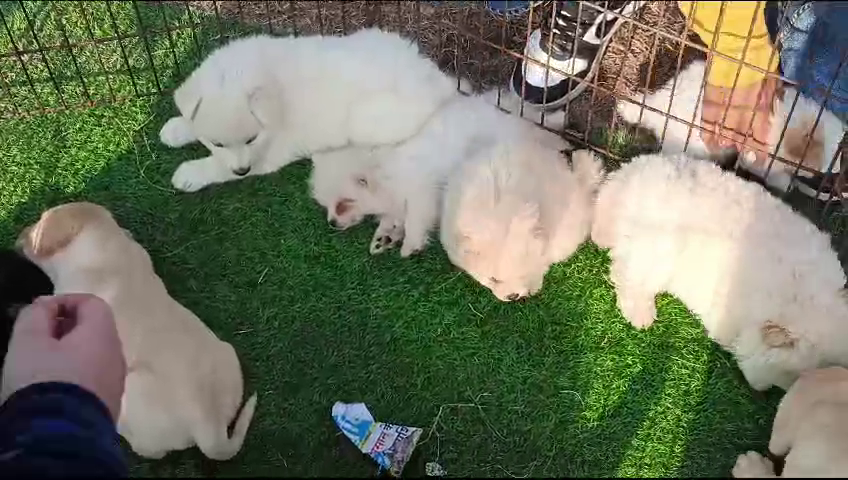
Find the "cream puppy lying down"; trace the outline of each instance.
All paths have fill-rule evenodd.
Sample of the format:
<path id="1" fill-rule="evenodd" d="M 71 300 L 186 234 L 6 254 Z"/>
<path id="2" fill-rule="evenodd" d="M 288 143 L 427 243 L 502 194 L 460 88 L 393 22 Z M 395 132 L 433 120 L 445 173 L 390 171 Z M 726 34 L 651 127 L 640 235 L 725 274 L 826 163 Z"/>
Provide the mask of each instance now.
<path id="1" fill-rule="evenodd" d="M 826 171 L 837 150 L 845 129 L 845 125 L 831 112 L 824 109 L 814 131 L 814 126 L 819 114 L 820 106 L 807 97 L 799 95 L 794 87 L 786 87 L 782 97 L 775 98 L 772 115 L 774 119 L 768 136 L 772 147 L 777 146 L 783 132 L 783 139 L 777 152 L 777 156 L 819 171 Z M 723 164 L 727 152 L 716 155 L 711 154 L 701 139 L 699 130 L 665 115 L 648 110 L 626 100 L 619 100 L 617 110 L 624 120 L 633 124 L 640 124 L 652 130 L 659 140 L 665 132 L 661 147 L 663 154 L 677 154 L 685 152 L 693 158 L 716 160 Z M 704 77 L 705 65 L 703 61 L 695 61 L 680 71 L 676 79 L 671 80 L 661 88 L 645 97 L 644 104 L 666 113 L 699 126 L 701 115 L 701 89 Z M 781 192 L 790 187 L 795 167 L 775 160 L 768 173 L 767 184 Z M 767 165 L 757 165 L 752 152 L 739 156 L 742 167 L 764 179 Z M 641 104 L 643 97 L 641 93 L 631 99 Z M 840 165 L 838 157 L 832 171 L 839 171 Z M 809 176 L 808 172 L 799 169 L 798 175 Z"/>
<path id="2" fill-rule="evenodd" d="M 638 328 L 650 327 L 655 317 L 655 294 L 669 291 L 700 317 L 709 337 L 734 354 L 744 375 L 753 388 L 763 391 L 774 384 L 786 390 L 802 371 L 831 364 L 848 365 L 848 302 L 843 288 L 847 280 L 827 235 L 759 185 L 720 170 L 715 164 L 679 156 L 643 155 L 610 174 L 599 190 L 591 239 L 602 248 L 609 248 L 612 261 L 610 273 L 622 315 Z"/>
<path id="3" fill-rule="evenodd" d="M 477 152 L 451 175 L 444 198 L 440 231 L 441 241 L 451 261 L 489 289 L 501 301 L 513 301 L 536 294 L 541 289 L 545 275 L 551 265 L 566 259 L 589 237 L 595 189 L 602 176 L 602 164 L 591 152 L 584 150 L 573 152 L 570 162 L 561 152 L 532 141 L 497 142 Z"/>
<path id="4" fill-rule="evenodd" d="M 336 229 L 345 229 L 357 224 L 370 215 L 377 216 L 380 222 L 370 246 L 370 252 L 375 255 L 401 243 L 400 255 L 406 257 L 421 250 L 428 244 L 431 230 L 437 226 L 443 189 L 448 176 L 458 165 L 488 146 L 500 142 L 537 142 L 554 152 L 569 148 L 569 144 L 558 135 L 542 129 L 532 123 L 540 121 L 540 112 L 526 109 L 524 119 L 512 114 L 520 110 L 520 98 L 503 91 L 500 106 L 510 114 L 497 109 L 498 93 L 495 89 L 481 94 L 468 96 L 458 93 L 433 115 L 418 134 L 399 144 L 374 148 L 352 147 L 318 153 L 312 157 L 313 170 L 309 181 L 313 198 L 327 210 L 328 223 Z M 555 130 L 563 128 L 564 112 L 547 115 L 545 126 Z"/>
<path id="5" fill-rule="evenodd" d="M 848 371 L 840 366 L 804 372 L 780 402 L 774 422 L 768 450 L 774 455 L 785 458 L 781 476 L 788 478 L 807 478 L 816 477 L 845 478 L 848 474 L 848 388 Z M 732 472 L 735 478 L 758 478 L 778 476 L 771 461 L 755 452 L 750 451 L 739 456 Z"/>
<path id="6" fill-rule="evenodd" d="M 421 54 L 417 44 L 394 33 L 370 27 L 345 36 L 321 36 L 277 37 L 258 35 L 234 40 L 212 52 L 174 92 L 174 101 L 181 114 L 169 120 L 160 131 L 161 142 L 176 148 L 198 140 L 211 152 L 211 156 L 182 163 L 173 175 L 172 183 L 176 189 L 192 192 L 213 184 L 236 180 L 248 175 L 268 174 L 319 151 L 351 145 L 373 146 L 397 143 L 414 135 L 439 106 L 456 92 L 456 83 L 431 60 Z"/>
<path id="7" fill-rule="evenodd" d="M 148 253 L 120 227 L 105 208 L 91 203 L 70 203 L 47 210 L 36 224 L 24 230 L 18 242 L 26 256 L 43 269 L 55 284 L 55 293 L 92 293 L 105 300 L 113 310 L 128 369 L 118 429 L 137 454 L 149 458 L 162 458 L 168 451 L 185 449 L 197 445 L 208 458 L 226 461 L 240 450 L 256 406 L 256 395 L 251 396 L 242 409 L 243 380 L 238 358 L 232 346 L 219 340 L 195 315 L 172 298 L 155 272 Z M 234 425 L 232 436 L 228 436 L 228 426 L 233 421 Z"/>

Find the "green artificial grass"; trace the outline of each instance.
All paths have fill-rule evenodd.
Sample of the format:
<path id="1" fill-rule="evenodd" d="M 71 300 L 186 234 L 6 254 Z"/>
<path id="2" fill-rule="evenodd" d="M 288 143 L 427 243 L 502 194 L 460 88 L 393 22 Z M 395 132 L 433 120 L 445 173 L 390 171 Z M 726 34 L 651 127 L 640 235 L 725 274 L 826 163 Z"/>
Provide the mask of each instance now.
<path id="1" fill-rule="evenodd" d="M 727 476 L 738 454 L 750 449 L 765 451 L 779 391 L 756 395 L 743 380 L 732 358 L 706 338 L 699 323 L 676 299 L 659 296 L 659 320 L 647 331 L 636 331 L 620 317 L 608 277 L 608 256 L 587 242 L 571 259 L 550 270 L 542 293 L 523 304 L 504 304 L 451 265 L 436 241 L 421 255 L 404 261 L 394 252 L 376 257 L 367 254 L 372 225 L 339 234 L 328 228 L 323 211 L 308 197 L 308 164 L 299 162 L 275 174 L 217 186 L 192 194 L 174 193 L 168 181 L 179 162 L 206 155 L 201 146 L 172 150 L 158 143 L 158 129 L 175 111 L 169 96 L 143 95 L 176 84 L 218 35 L 216 19 L 198 18 L 202 27 L 151 36 L 149 53 L 138 40 L 110 41 L 45 55 L 53 75 L 62 77 L 64 101 L 69 104 L 136 93 L 142 96 L 112 105 L 1 121 L 0 130 L 0 245 L 10 246 L 18 231 L 51 205 L 82 199 L 105 204 L 148 250 L 171 293 L 237 349 L 245 373 L 246 393 L 259 392 L 258 409 L 242 452 L 230 462 L 205 462 L 197 449 L 174 453 L 155 463 L 130 456 L 133 476 L 178 475 L 368 476 L 376 469 L 340 434 L 329 414 L 334 401 L 365 402 L 377 419 L 426 429 L 406 474 L 422 474 L 425 462 L 436 461 L 452 476 Z M 97 38 L 114 36 L 113 26 L 128 32 L 160 22 L 174 27 L 191 20 L 182 5 L 150 7 L 147 3 L 59 3 L 25 2 L 42 45 L 63 44 L 63 28 L 71 43 L 89 37 L 86 19 Z M 31 92 L 15 56 L 0 59 L 0 114 L 61 105 L 42 56 L 28 53 L 25 57 L 40 100 Z M 19 3 L 3 2 L 0 11 L 19 48 L 33 48 L 33 40 Z M 0 53 L 10 48 L 8 36 L 0 33 Z M 124 54 L 137 78 L 129 79 Z M 85 82 L 74 81 L 76 71 L 82 71 Z"/>

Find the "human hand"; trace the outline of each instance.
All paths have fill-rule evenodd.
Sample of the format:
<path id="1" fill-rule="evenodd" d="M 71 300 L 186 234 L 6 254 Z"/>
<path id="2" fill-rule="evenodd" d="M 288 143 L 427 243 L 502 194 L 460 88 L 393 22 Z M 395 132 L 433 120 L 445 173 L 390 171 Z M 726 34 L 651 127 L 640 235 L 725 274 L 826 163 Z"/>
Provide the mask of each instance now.
<path id="1" fill-rule="evenodd" d="M 48 382 L 62 382 L 75 384 L 93 393 L 106 405 L 115 421 L 119 416 L 126 372 L 126 365 L 112 312 L 109 306 L 101 298 L 87 294 L 69 294 L 55 296 L 41 297 L 21 311 L 15 325 L 4 366 L 0 391 L 0 401 L 4 401 L 15 392 L 33 384 Z"/>
<path id="2" fill-rule="evenodd" d="M 701 138 L 711 151 L 716 152 L 728 147 L 735 147 L 738 152 L 752 151 L 756 156 L 756 164 L 764 168 L 770 148 L 769 135 L 772 121 L 771 108 L 777 89 L 778 82 L 776 78 L 766 77 L 762 81 L 749 86 L 734 89 L 707 84 L 705 88 L 701 122 L 702 127 Z"/>

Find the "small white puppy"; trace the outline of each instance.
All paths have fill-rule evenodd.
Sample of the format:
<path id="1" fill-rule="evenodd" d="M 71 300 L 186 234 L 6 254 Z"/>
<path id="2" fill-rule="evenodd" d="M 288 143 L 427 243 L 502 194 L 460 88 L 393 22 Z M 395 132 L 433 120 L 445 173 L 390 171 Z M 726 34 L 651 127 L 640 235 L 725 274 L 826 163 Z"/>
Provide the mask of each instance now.
<path id="1" fill-rule="evenodd" d="M 450 177 L 444 199 L 440 231 L 441 241 L 452 263 L 464 270 L 502 301 L 513 301 L 536 294 L 542 287 L 545 275 L 551 265 L 566 259 L 587 239 L 590 229 L 595 189 L 602 176 L 602 163 L 588 150 L 575 151 L 571 156 L 571 162 L 560 152 L 537 142 L 524 140 L 497 143 L 476 153 L 469 161 L 463 163 Z"/>
<path id="2" fill-rule="evenodd" d="M 240 450 L 256 407 L 257 395 L 251 396 L 242 408 L 243 381 L 238 357 L 230 344 L 221 341 L 192 313 L 172 298 L 156 273 L 147 252 L 119 225 L 105 208 L 91 203 L 69 203 L 46 210 L 36 224 L 23 230 L 18 242 L 25 255 L 45 271 L 55 284 L 55 293 L 89 293 L 99 296 L 112 307 L 128 370 L 120 416 L 117 424 L 118 430 L 136 453 L 144 457 L 158 459 L 171 450 L 181 450 L 197 445 L 206 456 L 215 460 L 228 460 Z M 228 426 L 234 421 L 232 436 L 228 435 Z"/>
<path id="3" fill-rule="evenodd" d="M 420 54 L 417 45 L 395 34 L 377 29 L 364 29 L 347 36 L 274 37 L 259 35 L 235 40 L 211 53 L 175 92 L 174 99 L 181 115 L 170 119 L 161 129 L 160 138 L 166 145 L 177 147 L 198 140 L 212 152 L 211 157 L 182 163 L 174 175 L 171 182 L 178 190 L 195 191 L 211 184 L 235 180 L 247 175 L 268 174 L 315 152 L 350 145 L 379 145 L 396 143 L 414 135 L 436 109 L 455 94 L 456 84 L 430 60 Z"/>
<path id="4" fill-rule="evenodd" d="M 845 454 L 848 449 L 848 370 L 841 367 L 831 367 L 803 373 L 787 392 L 781 401 L 776 414 L 768 449 L 771 454 L 783 458 L 783 467 L 781 475 L 776 475 L 774 463 L 752 450 L 739 456 L 732 472 L 734 478 L 761 478 L 781 476 L 787 478 L 848 478 L 848 458 Z"/>
<path id="5" fill-rule="evenodd" d="M 828 236 L 759 185 L 723 171 L 713 163 L 680 156 L 643 155 L 611 173 L 599 190 L 591 238 L 600 248 L 609 248 L 612 261 L 610 273 L 622 315 L 637 328 L 648 328 L 655 319 L 655 294 L 669 291 L 700 318 L 710 338 L 735 355 L 744 376 L 755 390 L 765 390 L 774 384 L 786 390 L 802 371 L 830 364 L 848 364 L 848 302 L 844 296 L 846 279 Z"/>
<path id="6" fill-rule="evenodd" d="M 495 90 L 468 96 L 458 93 L 427 122 L 419 134 L 400 144 L 373 148 L 352 147 L 318 153 L 312 156 L 313 168 L 310 183 L 313 198 L 327 210 L 328 223 L 334 228 L 343 230 L 359 223 L 368 215 L 379 217 L 379 224 L 370 247 L 371 254 L 378 254 L 402 242 L 401 256 L 406 257 L 423 249 L 428 242 L 431 230 L 437 226 L 443 188 L 449 174 L 459 164 L 489 145 L 516 140 L 539 142 L 555 152 L 568 148 L 568 143 L 558 135 L 544 130 L 530 122 L 540 120 L 541 112 L 527 108 L 524 119 L 510 114 L 519 110 L 521 100 L 507 92 L 502 92 L 500 105 L 507 113 L 497 110 L 498 92 Z M 562 128 L 564 112 L 547 115 L 545 125 L 552 129 Z"/>
<path id="7" fill-rule="evenodd" d="M 819 114 L 820 106 L 810 99 L 798 93 L 794 87 L 786 86 L 782 98 L 776 97 L 773 106 L 773 120 L 769 136 L 771 147 L 777 146 L 785 127 L 785 134 L 777 152 L 778 157 L 821 171 L 826 171 L 839 146 L 845 127 L 832 112 L 824 109 L 814 132 L 809 135 Z M 664 114 L 651 111 L 622 98 L 617 105 L 617 110 L 624 120 L 633 124 L 641 124 L 654 132 L 658 139 L 662 138 L 661 151 L 668 156 L 685 152 L 693 158 L 714 160 L 724 164 L 728 156 L 735 155 L 732 149 L 712 155 L 701 139 L 700 130 Z M 680 71 L 678 76 L 656 91 L 648 94 L 644 100 L 646 105 L 695 125 L 700 125 L 705 62 L 695 61 Z M 767 184 L 781 192 L 790 188 L 795 167 L 775 160 L 768 173 Z M 746 152 L 740 157 L 740 166 L 764 179 L 768 165 L 757 165 L 753 152 Z M 641 103 L 644 97 L 640 94 L 633 96 L 632 100 Z M 832 170 L 839 172 L 840 164 L 838 158 Z M 799 169 L 798 175 L 809 176 L 808 172 Z M 798 98 L 793 110 L 796 94 Z"/>

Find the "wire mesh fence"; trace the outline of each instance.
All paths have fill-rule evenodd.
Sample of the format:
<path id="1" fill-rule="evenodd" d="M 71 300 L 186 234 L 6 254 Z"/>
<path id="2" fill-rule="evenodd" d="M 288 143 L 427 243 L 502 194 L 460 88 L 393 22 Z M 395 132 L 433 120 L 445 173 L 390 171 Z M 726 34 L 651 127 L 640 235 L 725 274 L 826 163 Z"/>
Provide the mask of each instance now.
<path id="1" fill-rule="evenodd" d="M 167 95 L 209 52 L 231 39 L 254 33 L 278 35 L 345 34 L 364 27 L 376 26 L 398 32 L 414 41 L 444 70 L 469 80 L 476 89 L 505 87 L 517 62 L 540 64 L 523 53 L 531 32 L 545 25 L 554 26 L 557 2 L 535 2 L 526 12 L 511 16 L 496 15 L 486 9 L 485 2 L 313 1 L 183 1 L 179 2 L 105 1 L 63 2 L 34 1 L 0 2 L 0 118 L 12 119 Z M 563 134 L 616 160 L 652 150 L 664 143 L 672 125 L 686 126 L 688 142 L 703 130 L 694 105 L 686 105 L 688 115 L 676 115 L 670 102 L 660 108 L 647 102 L 650 93 L 670 84 L 673 98 L 692 86 L 675 83 L 685 69 L 709 56 L 737 61 L 704 44 L 693 31 L 691 19 L 676 2 L 656 1 L 625 15 L 615 8 L 623 2 L 581 2 L 578 13 L 595 11 L 621 22 L 600 55 L 596 74 L 588 82 L 567 72 L 556 71 L 571 82 L 587 84 L 584 92 L 565 105 L 567 124 Z M 815 168 L 801 161 L 815 145 L 808 134 L 795 159 L 777 155 L 788 131 L 784 128 L 776 144 L 767 153 L 769 171 L 783 167 L 794 176 L 832 170 L 842 157 L 844 139 L 825 168 Z M 815 194 L 829 201 L 792 203 L 823 226 L 841 235 L 843 217 L 838 187 L 823 194 L 821 184 Z M 651 132 L 625 120 L 620 113 L 622 103 L 638 106 L 638 122 L 652 113 L 665 119 L 659 132 Z M 706 74 L 695 92 L 684 92 L 703 102 Z M 791 80 L 744 62 L 749 67 L 792 84 Z M 784 99 L 791 116 L 798 99 Z M 810 126 L 813 131 L 821 120 L 823 108 Z M 554 28 L 541 28 L 549 37 Z M 848 68 L 839 65 L 836 76 Z M 842 185 L 841 172 L 834 184 Z M 543 65 L 549 72 L 557 69 L 549 65 Z M 842 51 L 842 64 L 848 52 Z"/>

